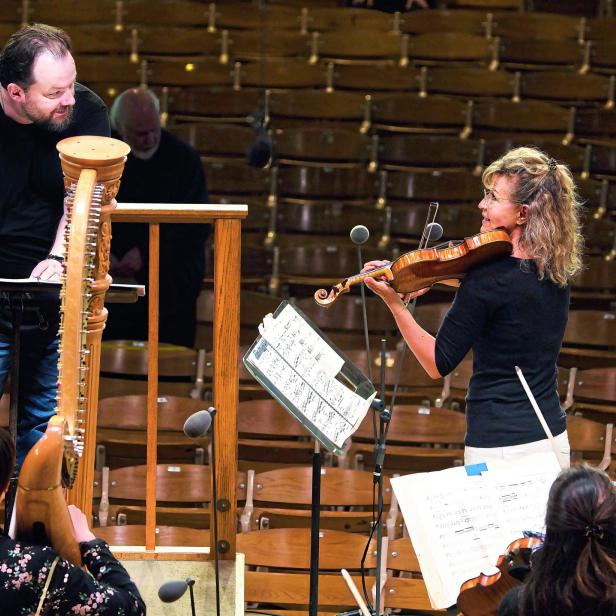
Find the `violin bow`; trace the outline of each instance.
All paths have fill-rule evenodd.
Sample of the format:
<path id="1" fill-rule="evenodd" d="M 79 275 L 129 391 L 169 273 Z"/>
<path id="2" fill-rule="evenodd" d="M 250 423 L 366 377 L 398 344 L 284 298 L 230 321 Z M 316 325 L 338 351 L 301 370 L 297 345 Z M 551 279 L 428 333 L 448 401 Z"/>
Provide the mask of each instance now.
<path id="1" fill-rule="evenodd" d="M 522 372 L 520 368 L 516 365 L 515 368 L 517 375 L 520 381 L 542 427 L 549 441 L 553 451 L 562 470 L 570 466 L 570 460 L 561 452 L 556 444 L 552 433 L 550 429 Z"/>

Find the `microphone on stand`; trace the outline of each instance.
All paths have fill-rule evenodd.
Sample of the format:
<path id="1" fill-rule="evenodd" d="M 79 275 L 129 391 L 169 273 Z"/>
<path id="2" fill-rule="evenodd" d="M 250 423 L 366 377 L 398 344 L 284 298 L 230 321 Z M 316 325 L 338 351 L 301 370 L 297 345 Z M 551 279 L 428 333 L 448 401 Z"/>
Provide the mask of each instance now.
<path id="1" fill-rule="evenodd" d="M 165 603 L 171 603 L 176 601 L 182 597 L 188 587 L 190 594 L 192 616 L 196 616 L 194 597 L 193 587 L 195 583 L 194 579 L 189 577 L 185 580 L 173 580 L 163 583 L 158 590 L 158 595 L 160 600 Z"/>
<path id="2" fill-rule="evenodd" d="M 363 225 L 355 225 L 350 232 L 350 240 L 357 246 L 358 262 L 359 270 L 363 269 L 363 261 L 361 247 L 362 244 L 366 243 L 370 236 L 369 229 Z M 367 318 L 367 314 L 365 289 L 363 281 L 360 285 L 361 300 L 362 306 L 364 330 L 366 351 L 366 356 L 368 368 L 368 378 L 372 383 L 372 372 L 370 346 Z"/>
<path id="3" fill-rule="evenodd" d="M 256 135 L 246 151 L 246 161 L 250 166 L 258 168 L 265 168 L 270 162 L 272 155 L 273 148 L 272 141 L 265 127 L 266 120 L 263 112 L 257 112 L 251 123 Z"/>
<path id="4" fill-rule="evenodd" d="M 432 222 L 427 225 L 424 232 L 424 235 L 426 239 L 426 242 L 436 241 L 440 239 L 443 235 L 444 231 L 442 225 L 436 222 Z"/>
<path id="5" fill-rule="evenodd" d="M 220 616 L 220 604 L 218 546 L 219 542 L 218 535 L 218 523 L 217 518 L 218 506 L 217 489 L 215 432 L 213 429 L 211 433 L 212 457 L 212 504 L 214 540 L 215 578 L 216 600 L 216 610 L 217 616 Z M 207 410 L 203 410 L 193 413 L 185 422 L 183 428 L 184 434 L 191 438 L 199 438 L 205 436 L 211 425 L 216 414 L 216 409 L 210 406 Z"/>

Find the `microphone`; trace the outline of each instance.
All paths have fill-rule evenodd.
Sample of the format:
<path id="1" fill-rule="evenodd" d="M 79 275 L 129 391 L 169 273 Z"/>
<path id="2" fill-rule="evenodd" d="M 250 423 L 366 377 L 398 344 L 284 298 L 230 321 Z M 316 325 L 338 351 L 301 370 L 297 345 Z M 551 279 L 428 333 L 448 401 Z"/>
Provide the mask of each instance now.
<path id="1" fill-rule="evenodd" d="M 350 234 L 350 238 L 353 243 L 359 246 L 365 243 L 369 238 L 370 234 L 369 230 L 366 226 L 362 225 L 356 225 L 351 229 Z"/>
<path id="2" fill-rule="evenodd" d="M 190 594 L 191 608 L 192 616 L 196 616 L 193 586 L 194 586 L 195 582 L 194 578 L 189 577 L 185 580 L 173 580 L 163 583 L 158 590 L 158 595 L 160 600 L 165 603 L 171 603 L 176 601 L 183 596 L 188 587 Z"/>
<path id="3" fill-rule="evenodd" d="M 219 550 L 218 529 L 218 505 L 216 470 L 216 447 L 215 430 L 212 430 L 211 437 L 212 487 L 212 506 L 211 508 L 213 521 L 214 539 L 214 545 L 215 573 L 216 603 L 216 615 L 220 616 L 220 585 L 219 562 L 218 554 Z M 209 429 L 216 412 L 215 407 L 210 407 L 206 410 L 202 410 L 194 413 L 185 421 L 183 428 L 184 434 L 190 438 L 196 438 L 203 437 Z"/>
<path id="4" fill-rule="evenodd" d="M 188 583 L 184 580 L 173 580 L 165 582 L 161 585 L 158 591 L 158 596 L 161 601 L 165 603 L 171 603 L 176 601 L 182 597 L 188 588 Z"/>
<path id="5" fill-rule="evenodd" d="M 271 160 L 273 147 L 270 136 L 264 131 L 260 130 L 252 143 L 247 150 L 246 155 L 247 163 L 251 166 L 257 168 L 263 168 L 267 166 Z"/>
<path id="6" fill-rule="evenodd" d="M 444 232 L 442 225 L 436 222 L 432 222 L 427 225 L 425 231 L 425 236 L 427 241 L 435 241 L 439 240 L 442 236 Z"/>
<path id="7" fill-rule="evenodd" d="M 271 160 L 273 147 L 271 139 L 265 128 L 266 119 L 263 110 L 258 110 L 251 119 L 250 123 L 255 132 L 255 138 L 249 146 L 246 152 L 246 161 L 250 166 L 258 168 L 263 168 L 267 166 Z"/>
<path id="8" fill-rule="evenodd" d="M 211 407 L 206 410 L 202 410 L 194 413 L 184 422 L 183 431 L 185 435 L 191 438 L 198 438 L 204 436 L 209 429 L 212 422 L 212 416 L 215 411 L 214 407 Z"/>

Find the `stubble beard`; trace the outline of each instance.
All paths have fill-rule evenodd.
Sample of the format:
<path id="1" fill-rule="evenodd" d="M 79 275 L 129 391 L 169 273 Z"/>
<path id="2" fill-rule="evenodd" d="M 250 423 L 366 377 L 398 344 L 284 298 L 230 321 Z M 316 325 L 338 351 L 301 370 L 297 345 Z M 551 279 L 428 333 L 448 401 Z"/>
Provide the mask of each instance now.
<path id="1" fill-rule="evenodd" d="M 33 124 L 45 130 L 52 132 L 61 132 L 67 128 L 72 123 L 74 109 L 73 106 L 69 106 L 65 107 L 67 112 L 65 117 L 59 120 L 54 120 L 53 115 L 58 109 L 53 110 L 50 114 L 46 115 L 41 114 L 38 110 L 26 102 L 23 107 L 23 113 Z"/>

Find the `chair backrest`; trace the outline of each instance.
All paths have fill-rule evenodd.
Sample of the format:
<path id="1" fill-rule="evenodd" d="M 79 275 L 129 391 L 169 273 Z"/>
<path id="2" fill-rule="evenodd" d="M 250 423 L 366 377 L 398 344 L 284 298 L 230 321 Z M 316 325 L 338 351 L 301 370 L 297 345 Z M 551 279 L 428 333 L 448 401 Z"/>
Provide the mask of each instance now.
<path id="1" fill-rule="evenodd" d="M 254 501 L 257 506 L 267 503 L 299 508 L 309 506 L 312 502 L 312 467 L 295 467 L 274 470 L 256 474 L 255 479 Z M 372 473 L 338 468 L 323 468 L 321 472 L 321 506 L 325 507 L 334 506 L 360 507 L 371 508 L 373 500 L 373 478 Z M 384 503 L 389 504 L 391 496 L 391 489 L 388 478 L 384 480 Z"/>
<path id="2" fill-rule="evenodd" d="M 401 405 L 394 409 L 387 436 L 388 442 L 392 444 L 431 443 L 460 445 L 464 443 L 464 438 L 466 430 L 466 420 L 463 413 L 441 408 L 425 407 L 414 405 Z M 373 440 L 372 417 L 366 416 L 353 436 L 353 441 L 368 441 Z"/>
<path id="3" fill-rule="evenodd" d="M 157 526 L 156 531 L 156 541 L 158 546 L 170 546 L 203 547 L 209 545 L 210 534 L 209 530 L 201 530 L 193 528 L 189 528 L 166 526 Z M 129 525 L 98 527 L 93 530 L 97 537 L 105 540 L 108 544 L 116 546 L 136 546 L 145 544 L 145 525 L 133 524 Z"/>

